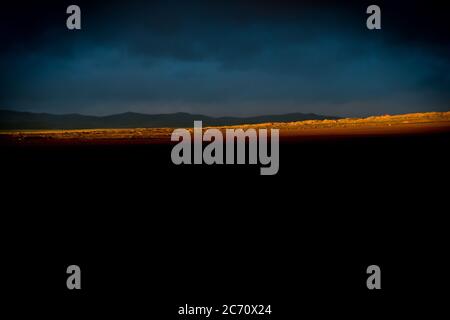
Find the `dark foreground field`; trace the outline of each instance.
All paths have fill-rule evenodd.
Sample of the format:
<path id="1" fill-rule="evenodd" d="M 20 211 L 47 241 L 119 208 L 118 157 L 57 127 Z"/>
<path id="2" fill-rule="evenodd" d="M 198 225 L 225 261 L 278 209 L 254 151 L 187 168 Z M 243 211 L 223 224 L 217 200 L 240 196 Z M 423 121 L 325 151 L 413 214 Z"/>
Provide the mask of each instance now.
<path id="1" fill-rule="evenodd" d="M 405 309 L 421 311 L 427 298 L 440 303 L 444 298 L 435 290 L 443 286 L 450 266 L 447 261 L 448 231 L 444 222 L 448 210 L 449 152 L 450 134 L 447 129 L 427 132 L 326 136 L 307 139 L 282 140 L 280 148 L 280 170 L 276 176 L 259 176 L 259 166 L 174 166 L 170 160 L 171 144 L 165 143 L 14 143 L 3 139 L 1 163 L 3 192 L 4 264 L 8 271 L 4 275 L 10 296 L 38 296 L 34 308 L 43 307 L 42 301 L 63 305 L 74 314 L 84 315 L 87 306 L 94 315 L 118 314 L 130 317 L 143 311 L 151 318 L 176 318 L 176 307 L 187 303 L 208 304 L 238 303 L 273 304 L 274 318 L 284 319 L 310 311 L 318 316 L 343 315 L 352 318 L 369 318 L 388 314 L 401 315 Z M 75 293 L 65 290 L 65 266 L 78 263 L 83 271 L 84 290 Z M 382 269 L 382 292 L 369 292 L 366 288 L 366 267 L 377 263 Z"/>

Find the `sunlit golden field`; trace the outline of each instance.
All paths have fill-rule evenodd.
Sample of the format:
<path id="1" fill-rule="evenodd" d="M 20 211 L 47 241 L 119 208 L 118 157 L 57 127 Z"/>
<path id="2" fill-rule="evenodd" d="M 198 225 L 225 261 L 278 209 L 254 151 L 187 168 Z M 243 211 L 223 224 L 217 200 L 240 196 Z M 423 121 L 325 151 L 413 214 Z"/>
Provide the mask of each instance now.
<path id="1" fill-rule="evenodd" d="M 227 128 L 240 128 L 244 129 L 253 128 L 257 129 L 266 128 L 280 129 L 280 138 L 299 139 L 317 136 L 337 136 L 415 134 L 450 131 L 450 112 L 430 112 L 399 115 L 387 115 L 364 118 L 350 118 L 335 120 L 313 120 L 296 122 L 274 123 L 267 123 L 222 127 L 216 127 L 223 130 Z M 160 143 L 169 142 L 173 128 L 134 128 L 130 129 L 96 129 L 62 130 L 32 130 L 0 131 L 0 138 L 2 142 L 17 143 L 74 143 L 78 142 L 91 143 Z"/>

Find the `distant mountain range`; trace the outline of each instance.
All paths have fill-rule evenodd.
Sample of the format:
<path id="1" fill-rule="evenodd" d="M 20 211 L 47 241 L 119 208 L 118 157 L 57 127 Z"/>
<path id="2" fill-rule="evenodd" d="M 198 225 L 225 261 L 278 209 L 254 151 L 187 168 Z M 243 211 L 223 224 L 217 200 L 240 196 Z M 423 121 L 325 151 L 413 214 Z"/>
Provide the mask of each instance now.
<path id="1" fill-rule="evenodd" d="M 249 117 L 211 117 L 203 115 L 184 113 L 160 114 L 145 114 L 129 112 L 106 116 L 89 116 L 77 114 L 71 114 L 59 115 L 44 113 L 21 112 L 6 110 L 0 110 L 0 130 L 37 129 L 87 129 L 110 128 L 146 128 L 169 127 L 173 128 L 184 127 L 192 127 L 194 120 L 199 120 L 203 121 L 203 126 L 216 126 L 231 125 L 250 124 L 270 122 L 288 122 L 308 120 L 339 119 L 338 117 L 318 115 L 311 113 L 306 114 L 300 113 L 294 113 L 278 115 L 268 115 Z"/>

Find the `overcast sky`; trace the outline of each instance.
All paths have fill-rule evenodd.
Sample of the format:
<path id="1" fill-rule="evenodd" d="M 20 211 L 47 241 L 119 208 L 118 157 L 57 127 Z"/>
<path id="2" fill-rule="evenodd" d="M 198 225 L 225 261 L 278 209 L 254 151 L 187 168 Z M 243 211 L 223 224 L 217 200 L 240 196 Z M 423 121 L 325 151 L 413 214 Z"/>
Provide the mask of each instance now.
<path id="1" fill-rule="evenodd" d="M 450 109 L 450 51 L 448 5 L 443 6 L 436 1 L 376 1 L 382 8 L 382 31 L 369 31 L 366 27 L 366 9 L 373 1 L 182 1 L 99 1 L 42 1 L 32 4 L 2 5 L 0 12 L 1 49 L 0 54 L 0 109 L 61 113 L 110 114 L 131 111 L 149 113 L 169 113 L 181 111 L 211 115 L 251 115 L 296 112 L 354 116 L 425 111 L 442 111 Z M 78 3 L 82 12 L 82 31 L 69 31 L 66 27 L 66 6 Z"/>

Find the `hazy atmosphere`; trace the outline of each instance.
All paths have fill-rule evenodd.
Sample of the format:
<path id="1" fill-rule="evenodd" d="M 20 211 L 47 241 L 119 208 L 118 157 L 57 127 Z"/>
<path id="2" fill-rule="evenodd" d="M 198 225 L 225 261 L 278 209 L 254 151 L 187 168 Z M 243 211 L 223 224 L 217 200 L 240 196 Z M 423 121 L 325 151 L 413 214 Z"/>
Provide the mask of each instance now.
<path id="1" fill-rule="evenodd" d="M 339 8 L 331 1 L 261 1 L 128 1 L 126 7 L 115 1 L 96 2 L 76 1 L 81 8 L 82 30 L 70 32 L 66 27 L 66 8 L 73 2 L 61 1 L 52 5 L 47 0 L 31 5 L 2 5 L 0 24 L 2 43 L 0 58 L 0 109 L 22 111 L 100 115 L 125 112 L 158 113 L 186 112 L 217 116 L 231 115 L 238 116 L 299 112 L 343 116 L 363 116 L 372 114 L 444 111 L 449 109 L 450 95 L 450 45 L 448 35 L 444 29 L 446 11 L 428 1 L 426 8 L 423 1 L 398 1 L 394 4 L 377 1 L 382 10 L 382 30 L 370 31 L 366 28 L 366 1 L 341 1 Z"/>

